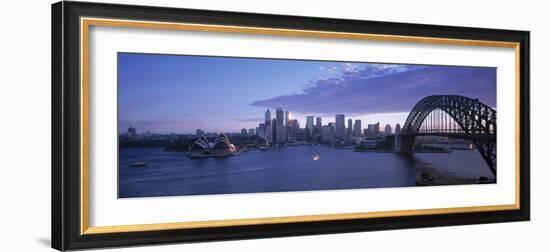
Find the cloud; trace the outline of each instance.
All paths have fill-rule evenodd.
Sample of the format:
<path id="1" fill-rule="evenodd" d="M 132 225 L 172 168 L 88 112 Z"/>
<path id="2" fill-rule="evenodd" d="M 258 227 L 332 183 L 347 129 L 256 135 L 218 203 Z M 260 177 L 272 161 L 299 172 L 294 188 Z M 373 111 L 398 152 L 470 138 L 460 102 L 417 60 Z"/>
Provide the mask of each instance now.
<path id="1" fill-rule="evenodd" d="M 490 106 L 496 107 L 496 69 L 483 67 L 426 66 L 414 65 L 379 64 L 352 64 L 344 63 L 340 72 L 334 72 L 335 76 L 329 77 L 323 76 L 312 80 L 299 92 L 262 100 L 255 101 L 250 105 L 262 107 L 280 107 L 303 114 L 325 114 L 346 113 L 350 115 L 359 114 L 364 115 L 380 113 L 388 113 L 409 112 L 416 103 L 423 98 L 430 95 L 462 95 L 478 99 Z M 327 69 L 335 71 L 335 67 Z"/>

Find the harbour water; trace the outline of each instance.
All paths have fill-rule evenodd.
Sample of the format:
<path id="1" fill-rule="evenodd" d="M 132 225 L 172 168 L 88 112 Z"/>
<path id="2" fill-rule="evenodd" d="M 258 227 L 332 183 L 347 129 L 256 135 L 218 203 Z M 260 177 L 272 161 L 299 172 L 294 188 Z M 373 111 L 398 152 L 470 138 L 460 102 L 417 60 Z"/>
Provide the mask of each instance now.
<path id="1" fill-rule="evenodd" d="M 181 152 L 167 152 L 160 148 L 124 148 L 119 150 L 119 198 L 161 196 L 220 194 L 319 190 L 371 188 L 415 186 L 419 174 L 425 172 L 447 177 L 466 178 L 476 179 L 483 176 L 491 179 L 495 179 L 477 150 L 458 150 L 448 153 L 416 153 L 412 154 L 361 152 L 355 152 L 349 149 L 338 149 L 322 146 L 291 146 L 262 150 L 256 150 L 242 153 L 235 156 L 220 158 L 190 158 Z M 146 162 L 147 166 L 135 167 L 130 165 L 136 162 Z"/>

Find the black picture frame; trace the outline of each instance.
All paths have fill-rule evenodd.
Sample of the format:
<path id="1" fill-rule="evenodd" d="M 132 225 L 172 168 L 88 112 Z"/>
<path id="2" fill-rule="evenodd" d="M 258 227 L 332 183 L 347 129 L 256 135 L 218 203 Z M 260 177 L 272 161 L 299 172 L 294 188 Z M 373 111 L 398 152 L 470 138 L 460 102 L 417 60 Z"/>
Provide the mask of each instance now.
<path id="1" fill-rule="evenodd" d="M 65 250 L 164 243 L 242 239 L 381 230 L 520 221 L 530 220 L 530 160 L 529 59 L 529 31 L 522 31 L 476 28 L 338 19 L 202 10 L 94 3 L 70 2 L 65 1 L 52 4 L 52 167 L 51 190 L 52 247 L 59 250 Z M 511 210 L 422 215 L 340 220 L 300 222 L 203 228 L 92 234 L 81 234 L 81 172 L 79 168 L 81 161 L 81 152 L 80 67 L 80 18 L 86 16 L 122 19 L 209 24 L 339 32 L 408 36 L 513 42 L 519 43 L 519 83 L 519 165 L 520 178 L 519 185 L 519 209 Z"/>

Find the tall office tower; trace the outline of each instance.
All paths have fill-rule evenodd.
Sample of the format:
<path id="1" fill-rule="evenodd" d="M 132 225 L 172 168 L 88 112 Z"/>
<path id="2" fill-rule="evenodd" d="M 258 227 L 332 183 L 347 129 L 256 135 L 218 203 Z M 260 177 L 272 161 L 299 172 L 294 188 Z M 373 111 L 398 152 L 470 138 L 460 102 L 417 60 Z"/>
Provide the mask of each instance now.
<path id="1" fill-rule="evenodd" d="M 399 135 L 401 134 L 401 127 L 399 123 L 397 123 L 395 129 L 395 150 L 400 150 L 401 148 L 401 140 Z"/>
<path id="2" fill-rule="evenodd" d="M 399 123 L 397 123 L 395 128 L 395 132 L 396 134 L 400 134 L 401 132 L 401 127 Z"/>
<path id="3" fill-rule="evenodd" d="M 284 114 L 284 125 L 287 126 L 288 126 L 288 125 L 290 118 L 290 113 L 289 111 L 285 111 Z"/>
<path id="4" fill-rule="evenodd" d="M 335 117 L 335 136 L 337 139 L 338 140 L 343 140 L 345 136 L 345 116 L 342 114 L 337 114 Z"/>
<path id="5" fill-rule="evenodd" d="M 253 128 L 249 128 L 248 131 L 248 136 L 254 136 L 255 134 L 255 129 Z"/>
<path id="6" fill-rule="evenodd" d="M 271 114 L 269 108 L 268 108 L 265 113 L 265 125 L 271 125 Z"/>
<path id="7" fill-rule="evenodd" d="M 297 119 L 291 119 L 293 120 L 289 120 L 289 132 L 287 132 L 287 135 L 291 136 L 292 138 L 296 138 L 298 134 L 300 127 L 299 123 Z"/>
<path id="8" fill-rule="evenodd" d="M 355 123 L 353 129 L 353 136 L 356 137 L 361 137 L 361 120 L 355 120 Z"/>
<path id="9" fill-rule="evenodd" d="M 328 125 L 326 125 L 321 127 L 321 141 L 324 142 L 333 143 L 334 137 L 334 133 L 333 129 Z"/>
<path id="10" fill-rule="evenodd" d="M 269 107 L 265 113 L 265 135 L 269 142 L 272 142 L 273 140 L 272 122 L 271 118 L 271 114 L 269 109 Z"/>
<path id="11" fill-rule="evenodd" d="M 259 123 L 258 127 L 257 134 L 260 138 L 262 138 L 266 137 L 265 124 L 266 123 Z"/>
<path id="12" fill-rule="evenodd" d="M 386 124 L 384 131 L 384 134 L 387 135 L 391 135 L 392 131 L 392 129 L 390 125 L 391 124 Z"/>
<path id="13" fill-rule="evenodd" d="M 284 113 L 283 109 L 279 107 L 279 108 L 276 109 L 276 115 L 277 125 L 281 125 L 280 126 L 284 125 Z"/>
<path id="14" fill-rule="evenodd" d="M 281 125 L 277 125 L 276 128 L 277 132 L 276 136 L 277 134 L 276 142 L 279 143 L 285 143 L 286 141 L 286 127 Z"/>
<path id="15" fill-rule="evenodd" d="M 375 138 L 379 136 L 380 132 L 379 131 L 379 122 L 375 123 L 377 124 L 368 124 L 367 133 L 367 137 L 371 138 Z"/>
<path id="16" fill-rule="evenodd" d="M 348 119 L 347 128 L 346 136 L 352 136 L 353 129 L 352 128 L 353 121 L 350 117 L 350 119 Z"/>
<path id="17" fill-rule="evenodd" d="M 284 143 L 286 140 L 284 125 L 284 112 L 282 108 L 278 107 L 276 110 L 276 136 L 277 134 L 276 142 L 279 143 Z"/>
<path id="18" fill-rule="evenodd" d="M 274 117 L 274 119 L 272 119 L 271 125 L 270 129 L 271 127 L 271 140 L 274 142 L 276 142 L 277 136 L 277 131 L 276 129 L 277 121 Z"/>
<path id="19" fill-rule="evenodd" d="M 320 117 L 316 117 L 315 131 L 320 135 L 321 135 L 322 123 L 322 118 Z"/>
<path id="20" fill-rule="evenodd" d="M 314 116 L 307 116 L 306 119 L 306 127 L 308 136 L 307 136 L 308 138 L 312 136 L 313 130 Z"/>
<path id="21" fill-rule="evenodd" d="M 246 136 L 247 134 L 247 129 L 243 128 L 242 130 L 241 128 L 241 134 L 242 136 Z"/>

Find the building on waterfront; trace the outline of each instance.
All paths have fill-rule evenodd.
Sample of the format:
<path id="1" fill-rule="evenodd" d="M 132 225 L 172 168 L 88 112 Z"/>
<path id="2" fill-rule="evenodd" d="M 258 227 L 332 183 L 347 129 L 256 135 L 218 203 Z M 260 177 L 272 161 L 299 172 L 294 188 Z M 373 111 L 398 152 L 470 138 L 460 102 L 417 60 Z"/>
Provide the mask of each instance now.
<path id="1" fill-rule="evenodd" d="M 284 126 L 288 126 L 288 125 L 290 118 L 290 113 L 289 111 L 285 111 L 284 114 Z"/>
<path id="2" fill-rule="evenodd" d="M 238 153 L 237 148 L 231 142 L 227 136 L 223 132 L 215 139 L 214 143 L 209 143 L 207 138 L 203 134 L 190 146 L 189 151 L 189 157 L 210 157 L 223 156 L 234 155 Z"/>
<path id="3" fill-rule="evenodd" d="M 353 129 L 352 127 L 353 121 L 350 117 L 348 120 L 347 127 L 346 138 L 350 138 L 348 137 L 352 136 Z"/>
<path id="4" fill-rule="evenodd" d="M 319 134 L 320 136 L 321 134 L 322 123 L 322 119 L 323 118 L 319 117 L 314 118 L 316 119 L 315 126 L 315 132 Z"/>
<path id="5" fill-rule="evenodd" d="M 278 107 L 276 110 L 276 115 L 277 125 L 279 126 L 283 126 L 284 124 L 284 112 L 282 108 Z"/>
<path id="6" fill-rule="evenodd" d="M 390 124 L 386 124 L 384 131 L 384 134 L 387 135 L 388 135 L 392 134 L 392 129 Z"/>
<path id="7" fill-rule="evenodd" d="M 308 138 L 311 138 L 313 133 L 314 120 L 314 116 L 307 116 L 306 119 L 306 133 Z"/>
<path id="8" fill-rule="evenodd" d="M 277 133 L 276 126 L 277 125 L 276 120 L 277 122 L 276 118 L 273 118 L 271 122 L 271 135 L 270 142 L 276 142 L 277 137 Z"/>
<path id="9" fill-rule="evenodd" d="M 249 130 L 248 128 L 248 136 L 254 136 L 255 134 L 255 129 L 254 128 L 250 128 Z"/>
<path id="10" fill-rule="evenodd" d="M 395 125 L 395 143 L 394 145 L 396 150 L 400 150 L 401 146 L 401 141 L 400 137 L 401 131 L 401 127 L 399 123 Z"/>
<path id="11" fill-rule="evenodd" d="M 395 127 L 395 132 L 396 134 L 400 134 L 401 132 L 401 127 L 399 123 L 397 123 Z"/>
<path id="12" fill-rule="evenodd" d="M 136 137 L 137 133 L 137 132 L 136 128 L 132 127 L 129 127 L 127 130 L 126 136 L 131 139 Z"/>
<path id="13" fill-rule="evenodd" d="M 269 140 L 267 141 L 272 142 L 273 138 L 271 137 L 273 136 L 272 125 L 271 114 L 269 108 L 268 108 L 265 113 L 265 133 L 265 137 Z"/>
<path id="14" fill-rule="evenodd" d="M 362 128 L 361 124 L 361 120 L 355 120 L 355 122 L 353 128 L 353 136 L 356 137 L 361 137 L 361 128 Z"/>
<path id="15" fill-rule="evenodd" d="M 287 141 L 297 141 L 299 137 L 298 138 L 300 127 L 298 120 L 294 119 L 290 119 L 292 120 L 289 120 L 287 128 Z"/>
<path id="16" fill-rule="evenodd" d="M 201 150 L 210 149 L 210 143 L 209 143 L 207 138 L 203 135 L 200 135 L 198 139 L 191 145 L 190 150 L 190 151 L 194 151 Z"/>
<path id="17" fill-rule="evenodd" d="M 265 123 L 259 123 L 257 130 L 257 132 L 256 132 L 258 136 L 262 138 L 266 137 L 265 127 Z"/>
<path id="18" fill-rule="evenodd" d="M 332 127 L 328 125 L 326 125 L 321 127 L 321 141 L 326 143 L 330 143 L 330 144 L 334 143 L 334 131 Z"/>
<path id="19" fill-rule="evenodd" d="M 286 141 L 286 134 L 284 125 L 285 121 L 285 113 L 282 108 L 278 107 L 276 110 L 276 128 L 275 126 L 276 134 L 277 138 L 274 138 L 276 143 L 285 143 Z"/>
<path id="20" fill-rule="evenodd" d="M 335 137 L 338 141 L 343 140 L 344 140 L 345 136 L 345 115 L 341 114 L 336 114 L 335 117 Z"/>
<path id="21" fill-rule="evenodd" d="M 377 124 L 368 124 L 367 130 L 366 133 L 367 133 L 366 136 L 368 138 L 377 138 L 380 134 L 379 126 L 379 122 L 375 123 Z"/>
<path id="22" fill-rule="evenodd" d="M 243 136 L 247 136 L 247 129 L 243 128 L 241 130 L 241 135 Z"/>

